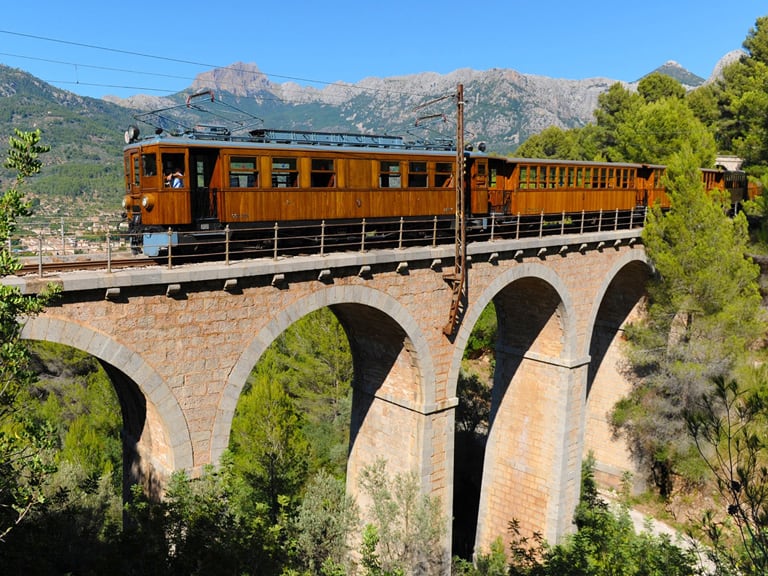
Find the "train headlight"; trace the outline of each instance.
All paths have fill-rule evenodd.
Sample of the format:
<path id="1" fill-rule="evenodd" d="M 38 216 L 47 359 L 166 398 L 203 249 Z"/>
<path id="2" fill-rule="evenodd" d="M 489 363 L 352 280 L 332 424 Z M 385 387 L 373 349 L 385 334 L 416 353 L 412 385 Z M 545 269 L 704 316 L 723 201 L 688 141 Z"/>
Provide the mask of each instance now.
<path id="1" fill-rule="evenodd" d="M 131 208 L 132 204 L 130 196 L 125 196 L 122 201 L 122 207 L 124 210 L 128 210 Z"/>
<path id="2" fill-rule="evenodd" d="M 152 195 L 146 195 L 141 198 L 141 204 L 144 209 L 149 211 L 150 210 L 154 207 L 154 199 Z"/>

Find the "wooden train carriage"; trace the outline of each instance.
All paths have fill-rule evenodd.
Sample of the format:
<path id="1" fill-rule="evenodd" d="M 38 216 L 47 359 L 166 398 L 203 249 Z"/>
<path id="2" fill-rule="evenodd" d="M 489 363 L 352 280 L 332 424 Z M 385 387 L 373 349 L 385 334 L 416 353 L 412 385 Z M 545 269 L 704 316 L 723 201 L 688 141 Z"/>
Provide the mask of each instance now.
<path id="1" fill-rule="evenodd" d="M 455 212 L 455 152 L 448 150 L 406 149 L 402 147 L 332 146 L 190 138 L 160 136 L 126 146 L 125 150 L 126 206 L 135 221 L 139 215 L 142 227 L 171 227 L 188 230 L 211 229 L 218 225 L 241 227 L 260 222 L 362 219 L 434 216 L 452 216 Z M 488 158 L 478 157 L 467 163 L 468 187 L 474 213 L 488 213 Z M 173 187 L 165 175 L 177 171 L 184 173 L 180 188 Z"/>
<path id="2" fill-rule="evenodd" d="M 539 159 L 508 158 L 504 159 L 491 159 L 489 197 L 492 210 L 513 215 L 528 215 L 574 213 L 607 210 L 629 210 L 656 202 L 666 203 L 660 177 L 663 170 L 662 166 L 621 163 L 605 163 Z"/>

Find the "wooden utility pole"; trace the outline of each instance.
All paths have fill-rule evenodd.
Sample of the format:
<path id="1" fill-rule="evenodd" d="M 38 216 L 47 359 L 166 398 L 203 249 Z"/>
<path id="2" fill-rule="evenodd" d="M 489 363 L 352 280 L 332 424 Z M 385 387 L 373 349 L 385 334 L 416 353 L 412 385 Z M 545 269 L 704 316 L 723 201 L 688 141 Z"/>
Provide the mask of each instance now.
<path id="1" fill-rule="evenodd" d="M 456 179 L 455 242 L 455 257 L 454 272 L 444 275 L 444 279 L 452 285 L 452 298 L 448 323 L 444 326 L 443 331 L 446 336 L 453 336 L 462 316 L 461 312 L 466 305 L 466 286 L 467 282 L 466 259 L 466 229 L 465 206 L 465 167 L 464 144 L 464 102 L 463 85 L 459 84 L 456 91 L 457 111 L 456 164 Z"/>

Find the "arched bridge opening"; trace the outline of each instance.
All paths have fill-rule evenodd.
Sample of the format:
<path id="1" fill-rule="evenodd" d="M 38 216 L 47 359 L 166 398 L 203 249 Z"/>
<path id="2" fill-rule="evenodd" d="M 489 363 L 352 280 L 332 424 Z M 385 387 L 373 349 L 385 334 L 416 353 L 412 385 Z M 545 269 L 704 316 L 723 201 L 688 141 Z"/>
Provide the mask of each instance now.
<path id="1" fill-rule="evenodd" d="M 140 483 L 150 497 L 159 498 L 172 472 L 180 467 L 191 467 L 189 438 L 181 411 L 158 376 L 137 355 L 133 354 L 116 341 L 81 325 L 48 316 L 30 318 L 24 326 L 22 337 L 28 340 L 37 340 L 70 346 L 94 356 L 104 369 L 114 388 L 120 404 L 123 423 L 122 435 L 123 453 L 123 498 L 128 499 L 132 485 Z"/>
<path id="2" fill-rule="evenodd" d="M 607 278 L 599 304 L 595 311 L 589 354 L 590 362 L 588 370 L 585 415 L 585 429 L 584 456 L 592 455 L 594 459 L 596 480 L 602 485 L 619 489 L 627 473 L 633 474 L 636 469 L 624 439 L 615 435 L 611 425 L 611 413 L 616 402 L 630 391 L 631 384 L 626 372 L 627 366 L 622 348 L 625 340 L 624 333 L 626 325 L 640 318 L 645 303 L 646 285 L 651 272 L 646 262 L 636 260 L 628 262 L 621 262 L 613 274 Z M 642 485 L 642 479 L 633 475 L 633 483 L 638 487 Z"/>

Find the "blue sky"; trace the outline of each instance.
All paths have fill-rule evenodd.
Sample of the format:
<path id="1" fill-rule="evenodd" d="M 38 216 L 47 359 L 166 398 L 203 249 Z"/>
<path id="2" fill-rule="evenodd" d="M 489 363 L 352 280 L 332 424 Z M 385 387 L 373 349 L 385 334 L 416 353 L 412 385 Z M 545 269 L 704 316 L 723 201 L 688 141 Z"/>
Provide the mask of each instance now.
<path id="1" fill-rule="evenodd" d="M 768 15 L 768 6 L 756 0 L 646 0 L 640 3 L 611 0 L 488 0 L 480 2 L 449 0 L 281 0 L 154 2 L 134 3 L 86 0 L 67 2 L 44 0 L 36 2 L 6 2 L 0 12 L 0 63 L 27 71 L 58 87 L 86 96 L 149 94 L 162 95 L 186 89 L 197 73 L 238 62 L 254 63 L 276 83 L 294 79 L 303 84 L 359 81 L 367 76 L 387 77 L 429 72 L 447 73 L 463 67 L 478 70 L 504 68 L 530 74 L 572 79 L 600 77 L 633 82 L 670 59 L 703 78 L 709 76 L 720 57 L 740 47 L 758 17 Z"/>

